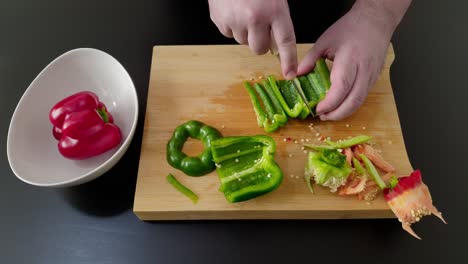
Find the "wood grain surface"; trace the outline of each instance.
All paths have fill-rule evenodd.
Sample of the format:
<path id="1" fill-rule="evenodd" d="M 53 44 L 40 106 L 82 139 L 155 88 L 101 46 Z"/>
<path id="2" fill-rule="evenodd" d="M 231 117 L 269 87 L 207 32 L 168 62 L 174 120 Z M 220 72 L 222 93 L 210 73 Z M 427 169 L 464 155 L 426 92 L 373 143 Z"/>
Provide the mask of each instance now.
<path id="1" fill-rule="evenodd" d="M 394 216 L 380 194 L 371 204 L 353 197 L 344 197 L 333 194 L 322 188 L 314 185 L 315 195 L 309 192 L 303 178 L 306 155 L 301 148 L 302 139 L 311 143 L 321 143 L 315 138 L 318 132 L 335 140 L 363 134 L 371 135 L 385 158 L 395 166 L 398 175 L 408 175 L 412 170 L 405 147 L 389 76 L 389 70 L 394 58 L 393 47 L 389 47 L 385 64 L 380 76 L 360 109 L 350 117 L 342 121 L 324 122 L 310 118 L 303 120 L 290 120 L 286 126 L 271 135 L 277 142 L 276 160 L 284 172 L 283 182 L 277 190 L 266 195 L 242 203 L 230 204 L 218 190 L 219 181 L 215 171 L 203 177 L 190 177 L 170 166 L 166 160 L 166 144 L 177 126 L 189 120 L 195 119 L 215 127 L 225 136 L 265 134 L 257 125 L 253 107 L 241 82 L 270 74 L 281 77 L 280 66 L 276 58 L 269 54 L 254 56 L 247 47 L 238 45 L 214 45 L 210 46 L 154 46 L 139 169 L 134 204 L 134 213 L 142 220 L 234 219 L 326 219 L 349 218 L 393 218 Z M 167 173 L 173 173 L 180 181 L 199 195 L 199 202 L 194 204 L 165 181 Z M 196 154 L 201 148 L 197 141 L 189 140 L 183 148 L 189 154 Z M 298 44 L 298 54 L 301 59 L 313 44 Z M 283 142 L 284 137 L 294 138 L 292 142 Z M 308 128 L 312 122 L 314 129 Z"/>

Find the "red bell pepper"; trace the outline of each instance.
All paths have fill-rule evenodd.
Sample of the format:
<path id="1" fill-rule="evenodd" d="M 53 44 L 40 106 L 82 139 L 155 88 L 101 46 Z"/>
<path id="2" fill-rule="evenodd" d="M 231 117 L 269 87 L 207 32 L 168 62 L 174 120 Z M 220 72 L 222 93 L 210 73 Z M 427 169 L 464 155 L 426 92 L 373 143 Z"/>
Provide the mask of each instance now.
<path id="1" fill-rule="evenodd" d="M 50 121 L 53 125 L 53 135 L 58 141 L 58 148 L 60 153 L 65 157 L 71 159 L 84 159 L 101 154 L 111 149 L 119 144 L 121 140 L 121 133 L 119 128 L 113 122 L 113 117 L 107 110 L 106 106 L 101 102 L 96 94 L 88 91 L 83 91 L 70 96 L 57 103 L 51 110 L 49 114 Z"/>
<path id="2" fill-rule="evenodd" d="M 446 223 L 442 215 L 433 204 L 431 195 L 427 186 L 422 180 L 421 174 L 420 170 L 416 170 L 408 176 L 392 180 L 390 188 L 384 188 L 384 197 L 387 203 L 402 224 L 402 228 L 416 238 L 421 239 L 412 229 L 411 226 L 414 223 L 419 222 L 422 217 L 433 214 L 439 218 L 445 223 Z"/>

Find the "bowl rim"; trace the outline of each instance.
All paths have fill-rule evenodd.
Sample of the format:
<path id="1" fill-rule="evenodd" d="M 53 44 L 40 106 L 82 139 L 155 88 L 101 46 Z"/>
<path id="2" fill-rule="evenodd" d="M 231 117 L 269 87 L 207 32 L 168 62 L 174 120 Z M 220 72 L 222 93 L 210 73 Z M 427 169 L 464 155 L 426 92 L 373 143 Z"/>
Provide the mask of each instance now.
<path id="1" fill-rule="evenodd" d="M 127 150 L 133 138 L 136 128 L 138 122 L 139 110 L 138 94 L 133 81 L 127 70 L 123 66 L 116 58 L 104 51 L 94 48 L 82 47 L 69 50 L 60 55 L 46 65 L 32 81 L 23 93 L 17 104 L 10 120 L 7 136 L 7 155 L 9 164 L 11 169 L 17 178 L 24 182 L 35 186 L 46 187 L 59 187 L 72 185 L 94 175 L 96 179 L 114 166 L 107 166 L 113 162 L 117 163 Z M 20 105 L 30 92 L 30 89 L 46 71 L 60 60 L 75 53 L 86 52 L 90 52 L 88 51 L 99 53 L 107 57 L 111 60 L 114 61 L 124 74 L 124 78 L 128 79 L 132 89 L 131 88 L 133 94 L 132 99 L 135 110 L 130 131 L 128 135 L 114 154 L 107 159 L 95 168 L 89 172 L 72 179 L 51 183 L 41 183 L 28 180 L 22 177 L 14 168 L 11 158 L 12 144 L 10 139 L 13 122 L 17 114 Z M 97 175 L 102 169 L 108 167 L 98 175 Z"/>

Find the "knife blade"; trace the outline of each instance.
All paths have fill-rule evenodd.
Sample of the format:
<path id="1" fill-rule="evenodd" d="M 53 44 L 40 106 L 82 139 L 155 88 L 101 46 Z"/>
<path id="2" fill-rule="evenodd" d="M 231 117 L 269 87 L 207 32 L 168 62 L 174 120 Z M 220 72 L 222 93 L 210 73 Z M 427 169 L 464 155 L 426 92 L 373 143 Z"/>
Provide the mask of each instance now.
<path id="1" fill-rule="evenodd" d="M 301 98 L 304 102 L 312 117 L 313 118 L 315 117 L 314 113 L 310 107 L 308 103 L 309 103 L 305 95 L 301 86 L 296 83 L 297 82 L 300 80 L 296 79 L 291 81 L 295 89 L 299 94 Z M 270 53 L 275 56 L 276 56 L 278 60 L 280 63 L 281 65 L 281 60 L 280 55 L 275 42 L 272 34 L 271 33 L 271 38 Z"/>

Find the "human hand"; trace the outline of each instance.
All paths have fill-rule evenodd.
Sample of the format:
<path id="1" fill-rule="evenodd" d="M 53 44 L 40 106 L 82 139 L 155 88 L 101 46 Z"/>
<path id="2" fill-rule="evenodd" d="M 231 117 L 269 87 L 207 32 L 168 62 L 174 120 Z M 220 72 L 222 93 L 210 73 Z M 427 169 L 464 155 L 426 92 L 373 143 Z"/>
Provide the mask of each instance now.
<path id="1" fill-rule="evenodd" d="M 280 57 L 283 76 L 288 79 L 296 78 L 297 62 L 296 40 L 293 26 L 289 11 L 287 0 L 209 0 L 210 17 L 224 36 L 235 39 L 238 43 L 248 45 L 253 52 L 258 55 L 265 54 L 275 44 L 276 44 Z"/>
<path id="2" fill-rule="evenodd" d="M 333 67 L 331 73 L 331 86 L 326 96 L 317 106 L 316 111 L 322 120 L 339 120 L 348 117 L 360 107 L 365 100 L 369 91 L 379 76 L 384 62 L 391 37 L 398 23 L 390 13 L 384 8 L 380 8 L 379 4 L 365 6 L 364 1 L 358 1 L 348 13 L 341 18 L 327 30 L 322 35 L 301 62 L 298 69 L 298 76 L 311 71 L 319 57 L 325 57 L 333 61 Z"/>

